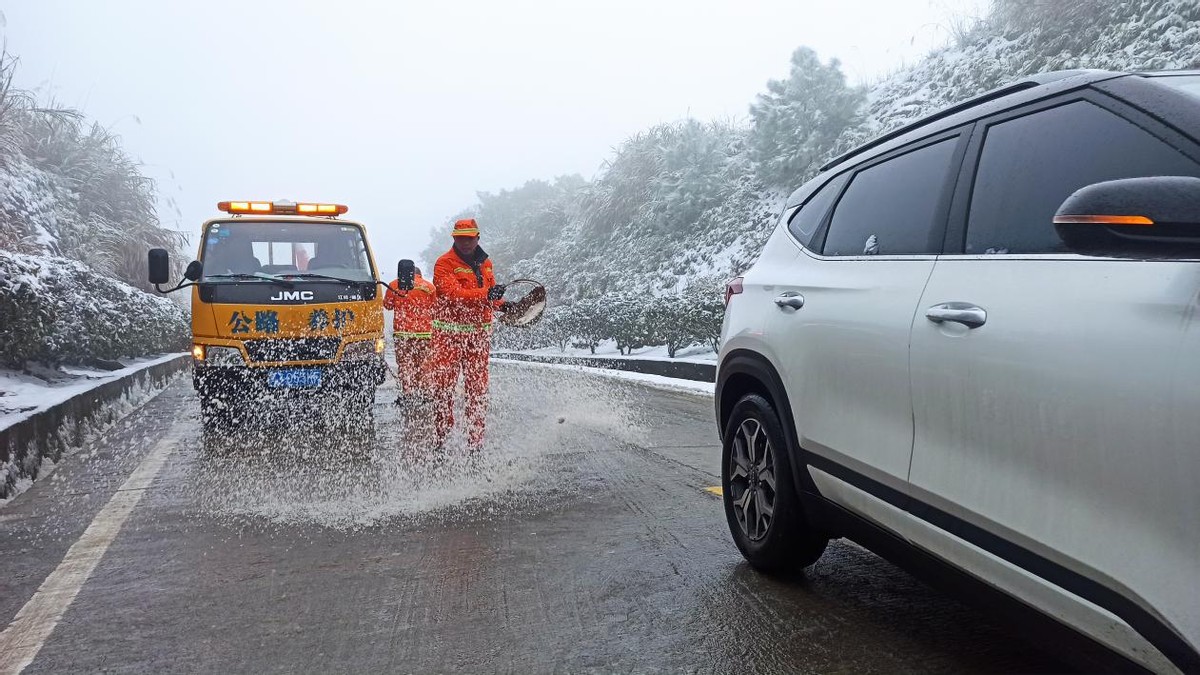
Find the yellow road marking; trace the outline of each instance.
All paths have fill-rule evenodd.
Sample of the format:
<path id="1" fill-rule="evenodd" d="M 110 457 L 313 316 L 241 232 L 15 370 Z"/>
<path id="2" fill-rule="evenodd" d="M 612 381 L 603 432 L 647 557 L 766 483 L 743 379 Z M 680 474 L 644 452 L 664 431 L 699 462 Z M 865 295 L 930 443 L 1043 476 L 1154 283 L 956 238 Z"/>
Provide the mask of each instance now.
<path id="1" fill-rule="evenodd" d="M 707 492 L 716 496 L 723 496 L 723 491 L 721 486 L 715 486 L 703 488 L 705 492 Z"/>

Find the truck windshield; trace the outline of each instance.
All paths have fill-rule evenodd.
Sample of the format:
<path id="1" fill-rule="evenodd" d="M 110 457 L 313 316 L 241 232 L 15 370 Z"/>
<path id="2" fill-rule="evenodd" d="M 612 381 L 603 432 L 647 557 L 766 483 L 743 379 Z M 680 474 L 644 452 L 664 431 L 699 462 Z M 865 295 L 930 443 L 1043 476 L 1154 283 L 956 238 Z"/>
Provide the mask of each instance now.
<path id="1" fill-rule="evenodd" d="M 356 226 L 333 222 L 323 223 L 245 221 L 211 223 L 205 232 L 201 259 L 205 279 L 223 276 L 260 273 L 285 276 L 289 274 L 320 274 L 359 281 L 369 281 L 375 278 L 361 229 Z"/>

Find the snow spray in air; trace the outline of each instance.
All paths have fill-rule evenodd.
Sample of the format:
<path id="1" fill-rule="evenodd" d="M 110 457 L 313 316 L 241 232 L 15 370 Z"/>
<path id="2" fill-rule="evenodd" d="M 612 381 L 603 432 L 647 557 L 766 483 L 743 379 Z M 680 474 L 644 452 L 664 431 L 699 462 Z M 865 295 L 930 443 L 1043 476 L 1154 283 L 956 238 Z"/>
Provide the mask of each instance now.
<path id="1" fill-rule="evenodd" d="M 312 526 L 358 530 L 400 521 L 423 522 L 500 517 L 512 510 L 553 508 L 579 491 L 581 462 L 601 443 L 636 441 L 640 414 L 624 399 L 628 386 L 560 371 L 503 364 L 492 364 L 487 440 L 481 452 L 471 454 L 457 428 L 440 453 L 409 436 L 410 427 L 392 399 L 393 390 L 382 386 L 373 407 L 374 427 L 372 436 L 347 436 L 335 427 L 304 422 L 297 412 L 273 413 L 275 423 L 241 419 L 241 432 L 224 448 L 201 450 L 189 470 L 190 491 L 198 497 L 198 515 L 236 523 L 258 523 L 273 526 Z"/>

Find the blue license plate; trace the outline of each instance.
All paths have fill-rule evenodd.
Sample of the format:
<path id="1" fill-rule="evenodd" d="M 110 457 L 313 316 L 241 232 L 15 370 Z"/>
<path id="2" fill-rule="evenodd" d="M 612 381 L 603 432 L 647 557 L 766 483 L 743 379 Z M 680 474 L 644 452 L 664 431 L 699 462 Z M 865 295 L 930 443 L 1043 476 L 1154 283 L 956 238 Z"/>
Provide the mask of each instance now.
<path id="1" fill-rule="evenodd" d="M 268 386 L 274 388 L 312 388 L 320 386 L 322 374 L 320 369 L 314 368 L 288 368 L 286 369 L 273 369 L 268 372 L 267 381 Z"/>

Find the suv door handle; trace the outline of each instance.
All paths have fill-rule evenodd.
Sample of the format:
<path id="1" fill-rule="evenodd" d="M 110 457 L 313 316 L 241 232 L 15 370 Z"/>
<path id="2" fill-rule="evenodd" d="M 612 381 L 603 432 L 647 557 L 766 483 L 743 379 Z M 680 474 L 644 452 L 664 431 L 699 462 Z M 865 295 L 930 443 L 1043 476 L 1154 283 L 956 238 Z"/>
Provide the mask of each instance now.
<path id="1" fill-rule="evenodd" d="M 952 322 L 960 323 L 971 329 L 978 328 L 986 323 L 987 315 L 986 310 L 972 304 L 960 302 L 949 302 L 936 305 L 927 309 L 926 316 L 933 323 Z"/>
<path id="2" fill-rule="evenodd" d="M 790 308 L 798 310 L 804 306 L 805 301 L 803 296 L 796 292 L 785 292 L 774 299 L 774 303 L 781 309 Z"/>

